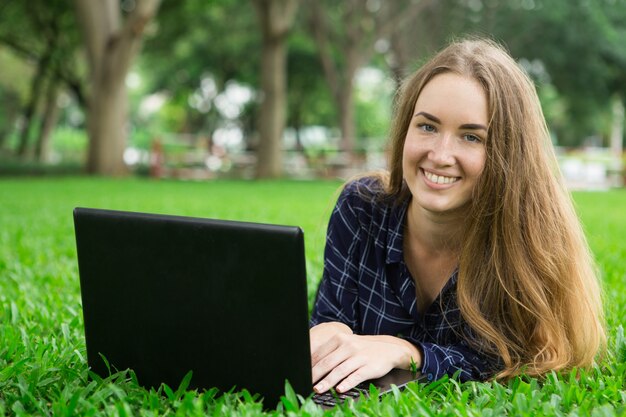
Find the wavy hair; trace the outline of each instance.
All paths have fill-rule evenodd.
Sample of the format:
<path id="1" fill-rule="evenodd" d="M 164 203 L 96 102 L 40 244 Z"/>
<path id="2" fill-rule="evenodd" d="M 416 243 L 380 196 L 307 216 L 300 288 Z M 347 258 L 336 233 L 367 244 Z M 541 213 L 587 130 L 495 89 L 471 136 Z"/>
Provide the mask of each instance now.
<path id="1" fill-rule="evenodd" d="M 487 157 L 484 169 L 475 188 L 467 216 L 460 256 L 457 293 L 461 314 L 482 342 L 479 348 L 500 356 L 504 367 L 496 377 L 504 379 L 520 374 L 539 376 L 551 370 L 564 370 L 591 365 L 598 352 L 603 351 L 606 341 L 600 286 L 589 249 L 569 194 L 564 186 L 534 84 L 503 47 L 491 40 L 475 38 L 452 42 L 405 81 L 396 98 L 394 118 L 390 134 L 390 162 L 386 185 L 386 196 L 399 202 L 411 196 L 403 180 L 402 157 L 405 138 L 417 99 L 424 86 L 438 74 L 450 72 L 476 80 L 483 88 L 488 99 L 489 130 L 485 144 Z"/>

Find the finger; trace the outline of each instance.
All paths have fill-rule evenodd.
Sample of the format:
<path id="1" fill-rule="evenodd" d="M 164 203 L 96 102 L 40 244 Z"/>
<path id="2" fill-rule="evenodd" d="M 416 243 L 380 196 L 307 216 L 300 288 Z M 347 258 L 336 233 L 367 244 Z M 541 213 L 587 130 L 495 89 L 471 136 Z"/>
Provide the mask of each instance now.
<path id="1" fill-rule="evenodd" d="M 335 386 L 346 378 L 364 365 L 361 357 L 349 357 L 336 366 L 320 381 L 314 386 L 314 390 L 318 393 L 322 393 Z M 347 390 L 357 385 L 360 381 L 344 390 Z M 354 379 L 361 377 L 357 374 Z"/>
<path id="2" fill-rule="evenodd" d="M 382 364 L 374 365 L 371 363 L 372 361 L 365 360 L 361 362 L 361 366 L 354 370 L 335 386 L 336 390 L 341 393 L 345 392 L 355 387 L 365 381 L 381 377 L 387 374 L 392 368 L 392 366 L 380 365 Z"/>
<path id="3" fill-rule="evenodd" d="M 338 393 L 343 393 L 355 387 L 361 383 L 367 380 L 374 378 L 368 370 L 366 366 L 362 366 L 353 372 L 345 378 L 335 387 Z"/>
<path id="4" fill-rule="evenodd" d="M 320 358 L 317 362 L 312 368 L 312 375 L 314 383 L 334 370 L 338 366 L 348 359 L 351 355 L 350 350 L 340 344 L 337 348 L 325 356 Z"/>
<path id="5" fill-rule="evenodd" d="M 311 354 L 311 361 L 313 367 L 322 359 L 327 356 L 339 347 L 337 341 L 331 339 L 315 347 L 312 347 Z"/>
<path id="6" fill-rule="evenodd" d="M 329 355 L 336 350 L 346 342 L 348 338 L 347 335 L 341 334 L 336 334 L 328 339 L 325 343 L 321 343 L 315 350 L 312 350 L 311 359 L 313 367 L 321 360 Z"/>
<path id="7" fill-rule="evenodd" d="M 333 384 L 338 392 L 345 392 L 353 388 L 364 381 L 381 377 L 389 372 L 394 367 L 389 363 L 377 361 L 375 357 L 358 355 L 351 357 L 335 368 L 335 375 L 331 372 L 327 378 L 324 379 L 325 384 L 328 378 L 328 384 Z"/>
<path id="8" fill-rule="evenodd" d="M 317 349 L 311 352 L 311 362 L 312 368 L 319 364 L 319 362 L 334 352 L 339 346 L 338 342 L 330 340 L 325 343 L 317 347 Z"/>

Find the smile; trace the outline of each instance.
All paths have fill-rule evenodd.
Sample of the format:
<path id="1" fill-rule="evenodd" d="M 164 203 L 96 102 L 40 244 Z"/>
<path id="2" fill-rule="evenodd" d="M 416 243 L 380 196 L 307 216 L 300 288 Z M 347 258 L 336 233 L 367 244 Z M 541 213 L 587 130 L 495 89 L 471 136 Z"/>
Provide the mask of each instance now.
<path id="1" fill-rule="evenodd" d="M 425 170 L 423 170 L 424 174 L 428 180 L 434 183 L 439 184 L 450 184 L 456 182 L 461 178 L 459 177 L 450 177 L 439 175 L 434 174 L 429 172 Z"/>

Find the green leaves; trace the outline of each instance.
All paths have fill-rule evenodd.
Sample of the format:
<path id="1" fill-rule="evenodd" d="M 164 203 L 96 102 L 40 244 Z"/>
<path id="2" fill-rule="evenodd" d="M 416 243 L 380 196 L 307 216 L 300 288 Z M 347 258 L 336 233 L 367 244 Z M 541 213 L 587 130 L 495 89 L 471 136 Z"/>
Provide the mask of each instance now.
<path id="1" fill-rule="evenodd" d="M 280 400 L 284 407 L 286 411 L 290 411 L 295 412 L 299 410 L 299 404 L 297 396 L 290 383 L 286 379 L 285 384 L 285 395 L 281 396 Z"/>
<path id="2" fill-rule="evenodd" d="M 416 376 L 418 371 L 419 371 L 417 364 L 414 360 L 412 356 L 410 359 L 410 370 L 412 373 L 414 378 Z"/>
<path id="3" fill-rule="evenodd" d="M 175 393 L 167 384 L 162 384 L 163 391 L 164 391 L 170 401 L 175 402 L 180 401 L 189 386 L 193 373 L 192 371 L 189 371 L 183 378 L 178 388 Z"/>

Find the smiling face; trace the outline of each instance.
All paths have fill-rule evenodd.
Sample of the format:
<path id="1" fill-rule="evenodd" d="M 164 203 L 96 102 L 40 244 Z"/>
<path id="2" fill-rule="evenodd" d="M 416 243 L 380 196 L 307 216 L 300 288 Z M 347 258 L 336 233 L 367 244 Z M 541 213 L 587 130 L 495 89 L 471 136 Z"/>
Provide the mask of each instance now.
<path id="1" fill-rule="evenodd" d="M 402 159 L 403 176 L 412 195 L 412 204 L 416 204 L 428 211 L 441 213 L 453 212 L 466 206 L 471 199 L 472 192 L 484 167 L 486 158 L 485 142 L 488 134 L 488 108 L 486 95 L 482 87 L 475 80 L 452 73 L 444 73 L 434 77 L 423 88 L 416 102 L 412 118 L 406 134 Z"/>

